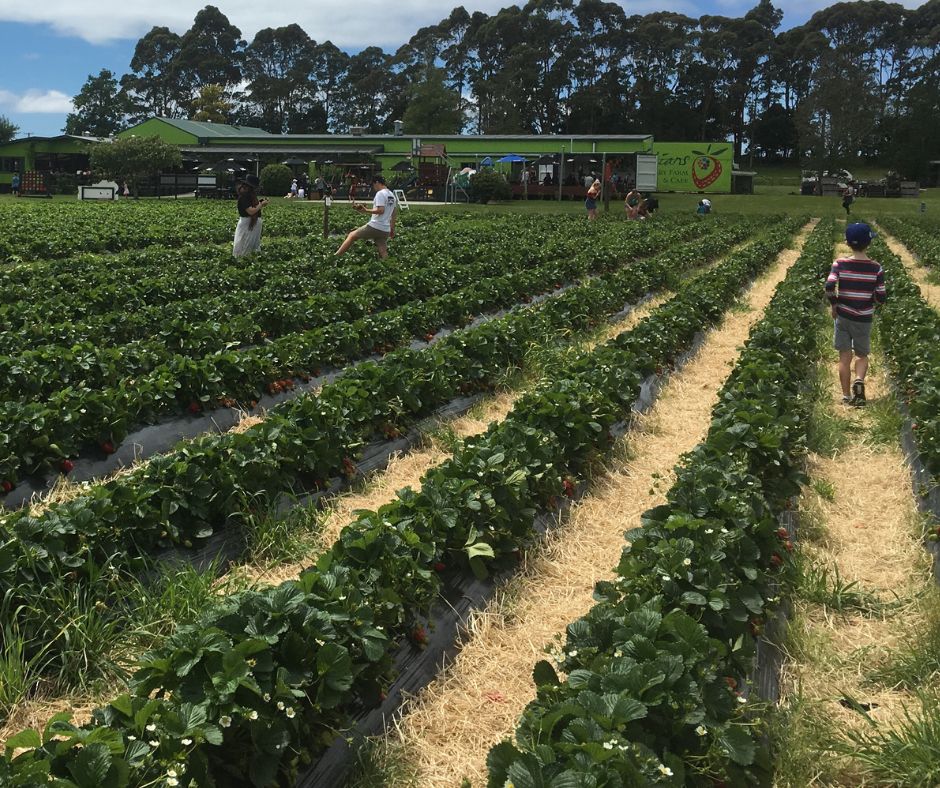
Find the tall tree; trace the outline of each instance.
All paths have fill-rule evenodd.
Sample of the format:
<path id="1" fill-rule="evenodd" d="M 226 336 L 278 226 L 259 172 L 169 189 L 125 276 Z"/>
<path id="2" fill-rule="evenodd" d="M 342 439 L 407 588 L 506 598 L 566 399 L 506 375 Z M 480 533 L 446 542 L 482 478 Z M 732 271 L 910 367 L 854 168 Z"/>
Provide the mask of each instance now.
<path id="1" fill-rule="evenodd" d="M 874 82 L 860 79 L 854 53 L 844 49 L 824 49 L 820 54 L 809 93 L 801 103 L 796 114 L 801 145 L 808 154 L 814 169 L 819 172 L 847 166 L 855 162 L 868 144 L 869 137 L 875 125 L 875 104 L 876 86 Z"/>
<path id="2" fill-rule="evenodd" d="M 391 66 L 391 58 L 378 47 L 368 47 L 350 58 L 345 78 L 338 88 L 335 99 L 341 117 L 345 119 L 347 126 L 362 126 L 374 134 L 390 128 L 393 114 L 392 105 L 401 86 Z"/>
<path id="3" fill-rule="evenodd" d="M 189 92 L 189 97 L 194 97 L 203 85 L 218 84 L 228 91 L 232 89 L 242 81 L 242 66 L 246 44 L 242 39 L 240 30 L 229 22 L 228 18 L 216 7 L 209 5 L 197 13 L 192 26 L 181 38 L 179 52 L 174 61 L 174 70 L 182 87 Z"/>
<path id="4" fill-rule="evenodd" d="M 73 101 L 74 111 L 67 115 L 64 131 L 69 134 L 106 137 L 116 133 L 124 128 L 126 123 L 127 107 L 125 96 L 119 88 L 117 79 L 109 69 L 102 69 L 97 76 L 91 74 Z"/>
<path id="5" fill-rule="evenodd" d="M 345 129 L 349 124 L 338 115 L 337 98 L 349 67 L 350 57 L 331 42 L 327 41 L 313 48 L 311 77 L 315 90 L 315 97 L 322 108 L 320 125 L 311 127 L 311 131 L 320 131 Z"/>
<path id="6" fill-rule="evenodd" d="M 627 52 L 626 19 L 623 9 L 619 4 L 602 0 L 581 0 L 572 12 L 577 28 L 570 40 L 568 57 L 570 72 L 570 84 L 563 130 L 573 133 L 611 133 L 624 123 L 630 82 L 624 78 L 624 68 Z"/>
<path id="7" fill-rule="evenodd" d="M 445 85 L 444 72 L 440 69 L 428 67 L 421 81 L 412 84 L 408 92 L 408 105 L 402 118 L 407 133 L 420 134 L 454 134 L 459 132 L 463 124 L 463 115 L 458 98 L 454 92 Z"/>
<path id="8" fill-rule="evenodd" d="M 259 31 L 245 51 L 246 74 L 251 75 L 245 98 L 253 107 L 253 112 L 259 117 L 262 128 L 274 133 L 309 131 L 311 113 L 315 110 L 323 111 L 315 95 L 315 84 L 312 80 L 315 65 L 314 54 L 315 44 L 298 24 L 292 24 L 281 28 L 266 28 Z"/>
<path id="9" fill-rule="evenodd" d="M 230 122 L 233 109 L 232 103 L 228 100 L 222 86 L 209 84 L 201 87 L 198 96 L 190 103 L 190 117 L 196 121 L 219 123 L 226 123 Z"/>
<path id="10" fill-rule="evenodd" d="M 177 117 L 182 113 L 184 97 L 181 93 L 177 73 L 181 38 L 166 27 L 155 27 L 138 41 L 130 65 L 131 73 L 122 76 L 121 85 L 128 97 L 130 114 L 136 121 L 150 116 Z"/>
<path id="11" fill-rule="evenodd" d="M 8 118 L 6 116 L 0 115 L 0 144 L 8 142 L 14 139 L 19 131 L 19 126 L 14 123 Z"/>

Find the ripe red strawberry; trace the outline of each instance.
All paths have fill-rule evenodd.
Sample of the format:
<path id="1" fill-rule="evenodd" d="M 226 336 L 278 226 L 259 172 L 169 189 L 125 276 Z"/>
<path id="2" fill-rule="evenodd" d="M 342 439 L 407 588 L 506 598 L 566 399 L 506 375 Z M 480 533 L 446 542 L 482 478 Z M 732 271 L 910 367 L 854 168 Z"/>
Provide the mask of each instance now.
<path id="1" fill-rule="evenodd" d="M 562 284 L 561 282 L 556 282 L 555 285 L 555 289 L 561 289 L 563 285 Z"/>
<path id="2" fill-rule="evenodd" d="M 115 450 L 114 444 L 110 441 L 103 441 L 101 445 L 102 450 L 107 454 L 114 454 Z"/>
<path id="3" fill-rule="evenodd" d="M 575 493 L 575 487 L 573 483 L 568 479 L 563 479 L 563 486 L 566 497 L 573 498 Z"/>
<path id="4" fill-rule="evenodd" d="M 442 562 L 439 561 L 434 563 L 433 567 L 436 572 L 442 572 L 446 569 L 446 565 Z"/>
<path id="5" fill-rule="evenodd" d="M 344 457 L 342 461 L 342 465 L 344 474 L 348 476 L 353 476 L 356 472 L 356 467 L 353 461 L 348 457 Z"/>
<path id="6" fill-rule="evenodd" d="M 66 474 L 70 472 L 74 469 L 74 463 L 68 459 L 64 459 L 60 464 L 60 469 Z"/>
<path id="7" fill-rule="evenodd" d="M 198 414 L 201 410 L 201 406 L 199 402 L 193 401 L 188 405 L 188 411 L 192 414 Z"/>
<path id="8" fill-rule="evenodd" d="M 791 553 L 794 548 L 794 543 L 790 540 L 788 540 L 784 542 L 784 546 L 787 551 Z"/>
<path id="9" fill-rule="evenodd" d="M 776 533 L 780 539 L 785 540 L 789 538 L 789 533 L 786 528 L 782 526 L 776 530 Z"/>
<path id="10" fill-rule="evenodd" d="M 424 335 L 424 340 L 428 342 L 430 342 L 434 339 L 435 335 L 434 333 L 429 332 Z"/>
<path id="11" fill-rule="evenodd" d="M 10 481 L 4 480 L 1 485 L 3 493 L 8 493 L 13 489 L 13 485 Z"/>
<path id="12" fill-rule="evenodd" d="M 725 682 L 730 689 L 735 689 L 737 686 L 737 680 L 733 677 L 727 676 L 723 678 Z"/>
<path id="13" fill-rule="evenodd" d="M 423 646 L 427 644 L 428 640 L 428 634 L 426 629 L 422 626 L 416 626 L 411 633 L 412 639 L 415 644 L 419 646 Z"/>
<path id="14" fill-rule="evenodd" d="M 780 567 L 784 562 L 783 558 L 777 553 L 775 553 L 771 556 L 770 563 L 775 567 Z"/>

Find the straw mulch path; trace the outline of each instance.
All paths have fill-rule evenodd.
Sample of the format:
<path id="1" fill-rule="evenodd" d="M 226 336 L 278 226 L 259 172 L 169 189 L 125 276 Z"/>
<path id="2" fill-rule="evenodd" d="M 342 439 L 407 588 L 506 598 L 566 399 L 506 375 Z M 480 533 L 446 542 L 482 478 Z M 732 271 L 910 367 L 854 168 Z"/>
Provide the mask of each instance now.
<path id="1" fill-rule="evenodd" d="M 868 409 L 843 406 L 836 362 L 830 363 L 831 408 L 847 421 L 848 444 L 831 458 L 811 454 L 808 460 L 809 478 L 826 482 L 835 493 L 825 498 L 807 486 L 802 498 L 809 511 L 815 512 L 824 528 L 822 539 L 804 543 L 800 549 L 812 565 L 838 571 L 844 583 L 857 582 L 860 590 L 871 593 L 876 600 L 891 606 L 879 613 L 836 612 L 817 604 L 797 602 L 790 639 L 797 644 L 782 670 L 782 705 L 798 702 L 837 731 L 867 729 L 866 719 L 839 701 L 846 696 L 872 705 L 870 716 L 877 722 L 892 723 L 903 719 L 905 710 L 919 707 L 912 694 L 896 688 L 883 688 L 867 680 L 871 668 L 890 660 L 891 654 L 924 619 L 925 609 L 916 599 L 932 586 L 930 558 L 920 543 L 917 530 L 918 512 L 912 492 L 910 471 L 899 445 L 872 445 L 868 440 L 873 407 L 888 391 L 889 382 L 875 356 L 865 383 Z M 839 775 L 837 785 L 861 785 L 865 781 L 849 759 L 832 755 L 826 746 L 832 742 L 815 742 L 822 772 Z M 841 244 L 838 253 L 849 254 L 848 248 Z"/>
<path id="2" fill-rule="evenodd" d="M 404 454 L 394 454 L 384 470 L 375 473 L 361 485 L 331 501 L 321 521 L 316 552 L 298 557 L 296 561 L 271 567 L 249 566 L 235 570 L 250 583 L 273 584 L 296 578 L 298 574 L 313 563 L 320 551 L 337 539 L 342 528 L 355 519 L 355 513 L 360 510 L 374 510 L 395 499 L 397 491 L 407 487 L 420 489 L 421 478 L 433 467 L 445 461 L 451 454 L 432 438 L 426 445 Z M 502 421 L 523 392 L 514 390 L 499 393 L 489 397 L 466 414 L 445 423 L 454 436 L 463 439 L 482 433 L 494 422 Z M 623 320 L 619 321 L 590 340 L 577 344 L 587 349 L 609 337 L 632 327 L 668 297 L 661 296 L 645 303 L 630 312 Z"/>
<path id="3" fill-rule="evenodd" d="M 800 235 L 796 249 L 783 252 L 772 269 L 755 283 L 743 300 L 748 309 L 731 312 L 721 327 L 712 332 L 695 358 L 668 381 L 652 411 L 639 419 L 637 429 L 628 434 L 622 454 L 637 458 L 610 461 L 605 476 L 596 481 L 590 494 L 573 508 L 569 520 L 549 537 L 542 549 L 528 558 L 526 567 L 486 610 L 473 617 L 457 660 L 413 702 L 385 746 L 393 752 L 399 771 L 405 763 L 412 773 L 399 782 L 429 788 L 456 788 L 466 776 L 476 787 L 486 783 L 485 759 L 490 746 L 511 735 L 525 705 L 535 697 L 530 671 L 554 638 L 591 607 L 594 581 L 610 577 L 623 549 L 623 531 L 639 525 L 641 512 L 664 501 L 676 462 L 705 436 L 719 390 L 730 370 L 751 327 L 761 316 L 776 287 L 799 254 L 809 226 Z"/>

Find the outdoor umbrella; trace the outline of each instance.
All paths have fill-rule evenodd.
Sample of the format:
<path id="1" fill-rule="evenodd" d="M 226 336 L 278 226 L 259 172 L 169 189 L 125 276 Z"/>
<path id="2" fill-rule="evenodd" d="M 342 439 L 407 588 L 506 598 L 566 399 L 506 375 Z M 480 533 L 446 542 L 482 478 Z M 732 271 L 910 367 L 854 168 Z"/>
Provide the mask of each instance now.
<path id="1" fill-rule="evenodd" d="M 409 162 L 405 161 L 401 161 L 396 164 L 392 167 L 392 171 L 402 172 L 409 171 L 414 169 L 413 165 Z"/>
<path id="2" fill-rule="evenodd" d="M 504 156 L 497 160 L 498 162 L 505 163 L 511 163 L 524 162 L 526 161 L 524 157 L 514 154 L 509 154 Z"/>
<path id="3" fill-rule="evenodd" d="M 542 165 L 553 164 L 555 161 L 555 154 L 545 154 L 536 159 L 535 163 Z"/>
<path id="4" fill-rule="evenodd" d="M 481 166 L 492 166 L 493 162 L 491 158 L 492 157 L 486 156 L 480 163 Z"/>

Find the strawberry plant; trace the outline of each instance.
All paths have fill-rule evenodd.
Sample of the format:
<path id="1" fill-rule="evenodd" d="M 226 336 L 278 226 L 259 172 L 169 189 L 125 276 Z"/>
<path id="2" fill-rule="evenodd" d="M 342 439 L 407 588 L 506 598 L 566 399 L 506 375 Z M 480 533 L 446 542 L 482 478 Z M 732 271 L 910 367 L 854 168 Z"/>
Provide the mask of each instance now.
<path id="1" fill-rule="evenodd" d="M 615 581 L 598 583 L 595 594 L 600 601 L 585 617 L 569 625 L 565 645 L 555 657 L 564 679 L 547 660 L 534 667 L 537 698 L 525 711 L 514 742 L 505 741 L 491 750 L 488 760 L 491 786 L 516 784 L 681 785 L 697 784 L 754 785 L 770 782 L 762 728 L 752 714 L 740 681 L 752 668 L 754 637 L 758 636 L 788 559 L 777 552 L 782 539 L 776 517 L 799 488 L 805 439 L 804 388 L 817 331 L 807 329 L 807 317 L 821 323 L 820 282 L 831 262 L 833 224 L 825 222 L 815 230 L 751 336 L 722 391 L 706 440 L 684 458 L 666 504 L 645 513 L 641 527 L 630 533 Z"/>
<path id="2" fill-rule="evenodd" d="M 248 777 L 255 786 L 291 780 L 300 758 L 307 759 L 327 746 L 359 698 L 378 697 L 387 685 L 394 642 L 419 633 L 416 618 L 436 594 L 441 580 L 433 567 L 444 558 L 481 571 L 494 561 L 515 560 L 520 545 L 532 538 L 532 516 L 592 455 L 610 444 L 610 427 L 628 414 L 644 373 L 651 365 L 671 363 L 698 331 L 717 320 L 733 295 L 773 258 L 793 228 L 788 225 L 729 257 L 723 264 L 690 282 L 678 295 L 634 329 L 582 357 L 560 379 L 523 398 L 505 421 L 493 426 L 424 478 L 420 492 L 403 491 L 398 500 L 349 524 L 329 551 L 296 581 L 275 588 L 242 592 L 221 601 L 194 625 L 179 628 L 164 645 L 142 657 L 129 694 L 95 713 L 93 722 L 75 735 L 112 737 L 111 759 L 120 762 L 126 786 L 163 779 L 169 763 L 182 783 L 213 784 Z M 50 740 L 0 762 L 0 777 L 8 781 L 40 772 L 57 776 L 71 775 L 83 750 Z M 636 703 L 614 709 L 618 726 L 640 718 Z M 674 615 L 669 624 L 686 635 L 691 652 L 702 640 Z M 158 734 L 144 749 L 131 744 L 149 733 Z M 524 324 L 517 314 L 504 322 L 518 333 Z M 584 284 L 582 294 L 605 291 L 599 282 Z M 548 319 L 552 303 L 527 315 Z M 746 747 L 732 729 L 727 740 L 736 749 Z M 572 425 L 569 417 L 583 409 L 589 417 Z M 650 337 L 667 338 L 661 347 L 650 347 Z M 650 627 L 642 621 L 639 635 L 648 640 Z M 675 674 L 675 655 L 662 661 Z M 283 440 L 271 431 L 265 440 Z"/>

